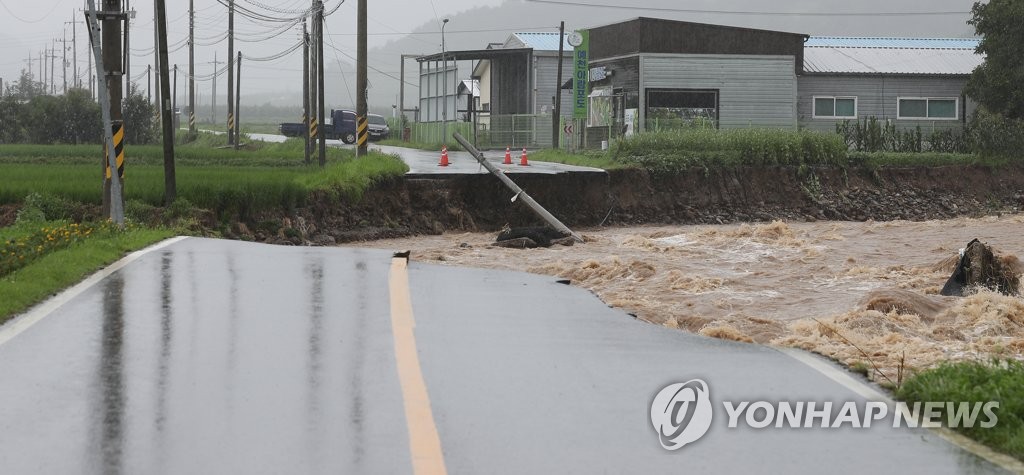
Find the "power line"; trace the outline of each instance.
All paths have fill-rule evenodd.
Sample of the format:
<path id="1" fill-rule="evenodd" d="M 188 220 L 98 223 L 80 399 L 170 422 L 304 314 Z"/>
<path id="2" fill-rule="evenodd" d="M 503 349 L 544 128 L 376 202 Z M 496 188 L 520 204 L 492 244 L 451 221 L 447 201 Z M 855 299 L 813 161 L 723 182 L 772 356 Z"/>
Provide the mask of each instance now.
<path id="1" fill-rule="evenodd" d="M 652 11 L 699 14 L 738 15 L 780 16 L 842 17 L 868 17 L 891 16 L 925 16 L 958 15 L 971 14 L 967 11 L 912 12 L 796 12 L 762 11 L 716 10 L 670 8 L 658 7 L 644 7 L 632 5 L 615 5 L 586 2 L 574 2 L 559 0 L 525 0 L 528 2 L 583 7 Z"/>
<path id="2" fill-rule="evenodd" d="M 549 25 L 542 26 L 522 27 L 508 27 L 487 29 L 467 30 L 446 30 L 446 34 L 478 33 L 495 32 L 538 30 L 543 30 L 558 29 L 558 27 L 552 27 Z M 415 36 L 438 35 L 438 32 L 428 32 L 419 31 L 415 32 L 376 33 L 370 33 L 369 36 L 395 36 L 402 35 Z M 337 34 L 332 34 L 329 36 L 355 36 L 357 33 L 339 33 Z"/>
<path id="3" fill-rule="evenodd" d="M 33 24 L 41 22 L 44 20 L 48 19 L 55 10 L 65 2 L 62 1 L 58 1 L 51 7 L 50 11 L 37 20 L 29 20 L 22 18 L 13 12 L 6 4 L 3 0 L 0 0 L 0 6 L 10 14 L 10 16 L 23 23 Z"/>

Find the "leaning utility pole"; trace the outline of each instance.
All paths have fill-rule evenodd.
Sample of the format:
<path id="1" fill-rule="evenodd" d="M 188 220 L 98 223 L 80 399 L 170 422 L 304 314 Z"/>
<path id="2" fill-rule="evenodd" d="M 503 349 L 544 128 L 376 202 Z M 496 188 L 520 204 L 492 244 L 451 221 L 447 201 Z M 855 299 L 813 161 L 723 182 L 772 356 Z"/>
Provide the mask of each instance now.
<path id="1" fill-rule="evenodd" d="M 168 51 L 165 0 L 155 0 L 156 8 L 158 57 L 160 72 L 160 103 L 163 135 L 165 188 L 164 193 L 164 205 L 169 206 L 176 198 L 176 184 L 173 117 L 172 112 L 168 62 Z"/>
<path id="2" fill-rule="evenodd" d="M 323 37 L 324 33 L 324 6 L 322 0 L 313 0 L 316 2 L 317 28 L 317 57 L 318 67 L 318 110 L 319 118 L 318 122 L 322 125 L 325 124 L 325 94 Z M 319 134 L 318 154 L 319 164 L 322 169 L 326 166 L 326 134 L 323 133 Z"/>
<path id="3" fill-rule="evenodd" d="M 196 133 L 195 94 L 195 59 L 194 20 L 195 13 L 194 4 L 194 0 L 190 0 L 189 15 L 190 15 L 189 24 L 189 115 L 188 140 L 195 140 Z"/>
<path id="4" fill-rule="evenodd" d="M 311 163 L 310 124 L 309 120 L 310 116 L 310 105 L 309 88 L 310 74 L 309 42 L 310 40 L 307 27 L 307 23 L 304 20 L 303 25 L 303 116 L 302 121 L 305 126 L 304 139 L 305 137 L 304 158 L 304 162 L 307 166 Z"/>
<path id="5" fill-rule="evenodd" d="M 241 141 L 240 134 L 240 82 L 241 74 L 242 54 L 239 50 L 237 60 L 237 72 L 235 88 L 235 104 L 234 108 L 235 112 L 234 130 L 233 132 L 235 139 L 234 146 L 235 150 L 238 150 Z"/>
<path id="6" fill-rule="evenodd" d="M 234 88 L 233 74 L 234 62 L 234 0 L 229 0 L 228 6 L 229 10 L 228 15 L 228 49 L 227 92 L 228 114 L 227 131 L 228 145 L 232 145 L 236 142 L 233 134 L 235 117 L 235 113 L 232 100 Z"/>
<path id="7" fill-rule="evenodd" d="M 367 0 L 358 0 L 357 21 L 357 102 L 357 157 L 367 156 L 368 123 L 367 86 L 368 80 L 367 73 Z"/>

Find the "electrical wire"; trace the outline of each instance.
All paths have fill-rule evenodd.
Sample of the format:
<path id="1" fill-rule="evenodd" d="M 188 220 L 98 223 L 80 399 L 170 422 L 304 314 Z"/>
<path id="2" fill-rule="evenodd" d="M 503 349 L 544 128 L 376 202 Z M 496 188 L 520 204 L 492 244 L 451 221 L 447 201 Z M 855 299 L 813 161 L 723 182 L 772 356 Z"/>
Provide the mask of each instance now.
<path id="1" fill-rule="evenodd" d="M 269 56 L 263 57 L 251 57 L 247 56 L 244 58 L 250 61 L 265 62 L 274 61 L 280 59 L 289 55 L 303 46 L 304 41 L 300 40 L 300 41 L 284 50 L 278 53 Z"/>

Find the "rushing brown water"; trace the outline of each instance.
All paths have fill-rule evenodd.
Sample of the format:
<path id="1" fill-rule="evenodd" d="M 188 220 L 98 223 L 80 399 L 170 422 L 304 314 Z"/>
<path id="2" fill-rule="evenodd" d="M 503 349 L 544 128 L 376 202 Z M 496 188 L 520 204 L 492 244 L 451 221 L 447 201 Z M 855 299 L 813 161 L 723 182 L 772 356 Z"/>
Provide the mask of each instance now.
<path id="1" fill-rule="evenodd" d="M 411 249 L 414 260 L 454 265 L 518 270 L 572 279 L 573 284 L 590 289 L 608 303 L 649 322 L 720 338 L 805 348 L 853 365 L 875 365 L 890 377 L 901 364 L 910 369 L 927 367 L 939 361 L 994 356 L 1024 358 L 1024 299 L 984 291 L 967 298 L 942 297 L 937 294 L 955 266 L 959 249 L 978 237 L 1021 270 L 1014 256 L 1024 250 L 1024 216 L 921 222 L 833 222 L 619 228 L 584 231 L 585 244 L 518 251 L 490 246 L 494 234 L 458 234 L 360 243 L 356 245 L 390 249 Z"/>

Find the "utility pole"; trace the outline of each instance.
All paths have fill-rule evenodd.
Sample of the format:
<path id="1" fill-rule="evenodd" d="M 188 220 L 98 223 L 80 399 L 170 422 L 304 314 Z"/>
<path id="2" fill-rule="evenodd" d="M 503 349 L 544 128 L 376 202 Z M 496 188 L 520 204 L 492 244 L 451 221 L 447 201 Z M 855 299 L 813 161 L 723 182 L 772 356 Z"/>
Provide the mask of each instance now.
<path id="1" fill-rule="evenodd" d="M 173 98 L 171 114 L 172 114 L 171 121 L 173 126 L 174 120 L 178 115 L 177 100 L 178 87 L 177 89 L 178 67 L 179 65 L 175 64 L 173 70 L 173 92 L 172 94 Z M 177 132 L 177 128 L 172 127 L 173 133 L 176 137 Z"/>
<path id="2" fill-rule="evenodd" d="M 159 97 L 158 101 L 161 100 L 165 97 L 160 95 L 162 90 L 162 84 L 166 77 L 161 72 L 163 69 L 163 64 L 161 64 L 161 59 L 159 49 L 160 40 L 158 29 L 156 25 L 157 20 L 156 16 L 158 0 L 153 0 L 154 12 L 154 67 L 157 71 L 155 79 L 155 89 Z M 156 108 L 157 119 L 162 120 L 163 109 L 161 104 L 158 104 Z"/>
<path id="3" fill-rule="evenodd" d="M 190 0 L 189 15 L 190 15 L 189 26 L 189 106 L 189 115 L 188 140 L 195 140 L 196 133 L 195 94 L 195 60 L 194 21 L 195 12 L 194 5 L 194 0 Z"/>
<path id="4" fill-rule="evenodd" d="M 319 122 L 322 127 L 325 123 L 325 91 L 324 68 L 324 51 L 323 47 L 324 21 L 324 6 L 322 0 L 314 0 L 317 4 L 316 13 L 318 18 L 317 37 L 318 87 L 318 106 Z M 318 154 L 319 164 L 322 169 L 326 166 L 326 134 L 323 133 L 319 134 Z"/>
<path id="5" fill-rule="evenodd" d="M 312 0 L 313 17 L 312 30 L 312 35 L 310 45 L 311 54 L 310 60 L 309 90 L 310 112 L 308 126 L 310 137 L 311 154 L 316 153 L 317 147 L 317 143 L 320 134 L 319 109 L 319 100 L 318 64 L 316 60 L 318 50 L 315 40 L 317 36 L 318 22 L 315 12 L 316 4 L 316 0 Z"/>
<path id="6" fill-rule="evenodd" d="M 302 120 L 305 126 L 305 131 L 304 136 L 305 140 L 304 155 L 304 163 L 308 166 L 311 162 L 310 125 L 310 98 L 309 94 L 310 70 L 309 46 L 310 39 L 309 37 L 307 24 L 304 20 L 303 25 L 303 116 Z"/>
<path id="7" fill-rule="evenodd" d="M 77 57 L 77 27 L 76 29 L 77 22 L 73 20 L 64 23 L 66 24 L 71 23 L 73 28 L 72 39 L 72 57 L 73 55 L 72 63 L 73 69 L 72 88 L 79 88 L 80 84 Z"/>
<path id="8" fill-rule="evenodd" d="M 131 58 L 130 37 L 131 39 L 130 30 L 130 21 L 134 16 L 128 0 L 124 0 L 124 8 L 125 12 L 128 16 L 125 22 L 123 35 L 124 39 L 124 49 L 128 53 L 124 55 L 124 70 L 130 81 L 131 71 Z M 133 84 L 128 84 L 129 93 L 132 89 Z M 154 49 L 156 48 L 156 44 L 154 44 Z"/>
<path id="9" fill-rule="evenodd" d="M 233 136 L 234 124 L 234 108 L 232 98 L 234 94 L 234 83 L 233 79 L 234 59 L 234 0 L 229 0 L 228 9 L 229 7 L 228 18 L 228 49 L 227 92 L 228 114 L 227 133 L 228 145 L 232 145 L 236 142 Z"/>
<path id="10" fill-rule="evenodd" d="M 217 59 L 217 53 L 215 50 L 215 58 L 212 63 L 214 67 L 212 82 L 211 124 L 216 124 L 216 104 L 217 90 L 217 80 L 219 64 L 222 64 Z"/>
<path id="11" fill-rule="evenodd" d="M 104 81 L 105 86 L 99 88 L 99 97 L 104 118 L 109 120 L 109 126 L 103 172 L 104 182 L 103 205 L 103 215 L 110 217 L 118 226 L 124 223 L 124 200 L 123 193 L 124 161 L 122 101 L 123 85 L 121 38 L 121 21 L 126 19 L 121 10 L 121 0 L 103 0 L 102 54 L 102 65 L 99 69 L 104 72 L 104 76 L 96 79 Z M 99 33 L 94 16 L 90 25 L 91 37 Z M 100 62 L 100 49 L 96 47 L 95 41 L 91 41 L 94 54 Z M 94 12 L 93 0 L 89 0 L 89 9 Z"/>
<path id="12" fill-rule="evenodd" d="M 561 21 L 559 31 L 559 48 L 558 61 L 557 80 L 555 100 L 552 119 L 552 148 L 556 150 L 560 148 L 561 118 L 562 89 L 563 80 L 563 76 L 564 34 L 565 22 Z"/>
<path id="13" fill-rule="evenodd" d="M 237 54 L 237 72 L 235 88 L 235 105 L 234 107 L 236 114 L 234 126 L 234 133 L 235 141 L 234 146 L 235 150 L 238 150 L 241 141 L 240 136 L 240 87 L 241 72 L 242 54 L 239 50 Z"/>
<path id="14" fill-rule="evenodd" d="M 147 102 L 152 104 L 152 79 L 151 77 L 152 67 L 151 65 L 147 65 Z"/>
<path id="15" fill-rule="evenodd" d="M 67 47 L 66 28 L 63 33 L 62 46 L 62 60 L 63 72 L 62 76 L 63 82 L 63 92 L 66 96 L 68 90 L 67 75 Z"/>
<path id="16" fill-rule="evenodd" d="M 55 46 L 51 45 L 49 58 L 50 60 L 50 83 L 51 95 L 56 95 L 55 80 L 55 60 L 57 57 L 55 53 Z M 56 43 L 56 39 L 54 39 L 54 44 Z"/>
<path id="17" fill-rule="evenodd" d="M 168 66 L 168 51 L 165 0 L 155 0 L 156 16 L 157 46 L 161 80 L 160 84 L 161 110 L 163 136 L 165 188 L 164 193 L 164 203 L 166 207 L 176 200 L 176 177 L 175 170 L 173 113 L 171 109 L 170 84 L 168 80 L 169 71 Z"/>
<path id="18" fill-rule="evenodd" d="M 368 81 L 367 70 L 367 0 L 358 0 L 357 23 L 357 101 L 357 157 L 363 157 L 367 155 L 368 126 L 367 121 L 368 108 L 367 101 L 367 85 Z"/>

